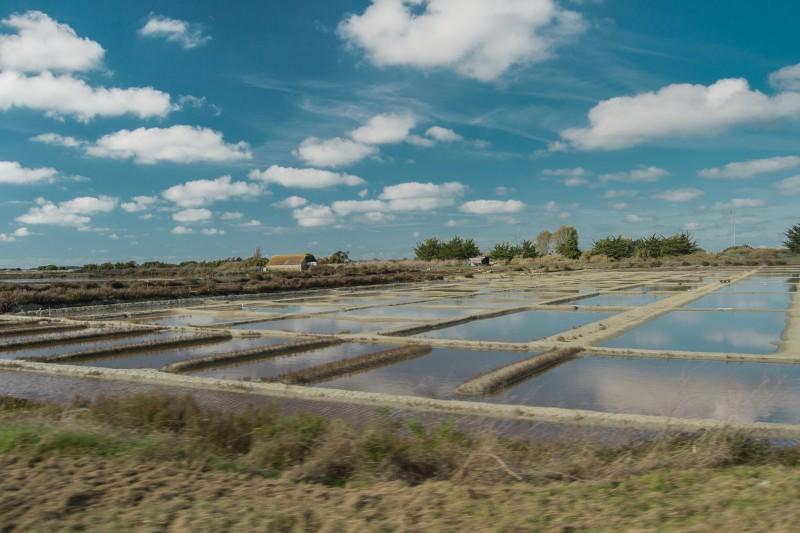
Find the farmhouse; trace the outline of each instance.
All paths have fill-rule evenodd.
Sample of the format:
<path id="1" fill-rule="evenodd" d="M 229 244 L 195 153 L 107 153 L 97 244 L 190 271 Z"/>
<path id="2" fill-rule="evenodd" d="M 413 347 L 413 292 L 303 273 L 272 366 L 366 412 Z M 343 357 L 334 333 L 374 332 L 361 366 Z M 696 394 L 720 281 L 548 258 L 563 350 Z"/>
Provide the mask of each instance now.
<path id="1" fill-rule="evenodd" d="M 271 258 L 264 270 L 293 270 L 302 271 L 316 265 L 316 260 L 313 255 L 306 253 L 307 254 L 276 255 Z"/>

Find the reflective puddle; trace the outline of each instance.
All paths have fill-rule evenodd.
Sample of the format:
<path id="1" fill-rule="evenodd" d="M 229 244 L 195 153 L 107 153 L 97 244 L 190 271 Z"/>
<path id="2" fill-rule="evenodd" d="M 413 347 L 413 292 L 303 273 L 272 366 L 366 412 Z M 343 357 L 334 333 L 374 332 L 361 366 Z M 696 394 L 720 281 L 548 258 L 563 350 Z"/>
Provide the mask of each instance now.
<path id="1" fill-rule="evenodd" d="M 338 314 L 341 316 L 387 317 L 401 317 L 422 320 L 426 319 L 437 320 L 462 316 L 469 314 L 470 309 L 437 309 L 415 306 L 400 306 L 379 307 L 350 311 Z"/>
<path id="2" fill-rule="evenodd" d="M 688 308 L 721 308 L 744 309 L 788 309 L 791 305 L 792 301 L 792 297 L 791 293 L 737 293 L 733 292 L 725 293 L 714 292 L 687 305 Z"/>
<path id="3" fill-rule="evenodd" d="M 5 352 L 0 352 L 0 359 L 16 359 L 21 358 L 47 356 L 95 350 L 115 348 L 115 347 L 139 344 L 160 341 L 171 340 L 187 336 L 179 332 L 160 332 L 141 335 L 129 336 L 76 343 L 60 344 L 56 344 L 27 349 Z"/>
<path id="4" fill-rule="evenodd" d="M 396 328 L 403 324 L 384 322 L 363 322 L 351 320 L 347 320 L 320 318 L 301 318 L 276 320 L 243 324 L 233 327 L 233 329 L 252 330 L 271 330 L 310 333 L 317 333 L 328 334 L 374 332 Z"/>
<path id="5" fill-rule="evenodd" d="M 787 321 L 787 314 L 779 312 L 674 311 L 656 318 L 613 339 L 601 343 L 602 346 L 628 348 L 661 349 L 689 351 L 724 352 L 764 354 L 776 352 Z"/>
<path id="6" fill-rule="evenodd" d="M 131 354 L 123 354 L 75 363 L 85 366 L 126 369 L 147 368 L 158 369 L 175 362 L 203 357 L 215 354 L 230 353 L 292 342 L 292 339 L 270 338 L 240 338 L 204 344 Z"/>
<path id="7" fill-rule="evenodd" d="M 524 342 L 546 337 L 611 316 L 611 313 L 584 311 L 527 311 L 488 319 L 478 320 L 438 330 L 424 332 L 416 336 L 426 338 Z"/>
<path id="8" fill-rule="evenodd" d="M 276 377 L 285 373 L 307 368 L 313 366 L 343 359 L 372 353 L 390 348 L 389 346 L 369 344 L 346 343 L 339 345 L 281 356 L 249 361 L 222 367 L 216 367 L 187 372 L 190 375 L 227 379 L 245 379 L 256 380 Z"/>
<path id="9" fill-rule="evenodd" d="M 736 422 L 800 423 L 800 365 L 751 363 L 730 363 L 714 361 L 689 361 L 586 356 L 567 362 L 533 378 L 481 400 L 490 402 L 593 410 L 620 413 L 715 419 Z"/>
<path id="10" fill-rule="evenodd" d="M 450 399 L 455 397 L 454 390 L 465 381 L 479 374 L 532 356 L 530 352 L 493 352 L 456 349 L 442 349 L 434 348 L 431 353 L 425 356 L 341 377 L 317 384 L 317 386 L 358 391 L 420 396 L 431 398 Z"/>
<path id="11" fill-rule="evenodd" d="M 576 305 L 580 307 L 595 306 L 638 306 L 647 305 L 659 301 L 665 296 L 649 294 L 630 294 L 618 293 L 616 294 L 604 294 L 573 301 L 567 303 Z"/>

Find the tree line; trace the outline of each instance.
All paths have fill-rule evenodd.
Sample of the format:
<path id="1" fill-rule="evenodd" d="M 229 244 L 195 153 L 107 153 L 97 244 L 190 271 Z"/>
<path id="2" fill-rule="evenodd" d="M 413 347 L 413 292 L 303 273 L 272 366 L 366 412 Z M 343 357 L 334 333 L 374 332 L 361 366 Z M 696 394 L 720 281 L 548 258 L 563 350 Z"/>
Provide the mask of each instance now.
<path id="1" fill-rule="evenodd" d="M 589 250 L 581 251 L 579 244 L 579 234 L 573 226 L 561 226 L 554 233 L 547 230 L 540 232 L 535 241 L 524 240 L 518 244 L 504 241 L 495 244 L 486 254 L 496 260 L 511 260 L 517 258 L 533 258 L 551 255 L 556 255 L 571 259 L 577 259 L 583 256 L 603 255 L 615 260 L 634 257 L 647 258 L 688 255 L 702 250 L 687 231 L 668 236 L 654 235 L 638 239 L 627 238 L 621 235 L 605 237 L 594 242 Z M 435 237 L 419 242 L 415 247 L 415 255 L 418 260 L 465 260 L 483 254 L 473 239 L 467 239 L 457 236 L 449 240 L 441 240 Z M 795 228 L 798 247 L 800 247 L 800 224 Z"/>

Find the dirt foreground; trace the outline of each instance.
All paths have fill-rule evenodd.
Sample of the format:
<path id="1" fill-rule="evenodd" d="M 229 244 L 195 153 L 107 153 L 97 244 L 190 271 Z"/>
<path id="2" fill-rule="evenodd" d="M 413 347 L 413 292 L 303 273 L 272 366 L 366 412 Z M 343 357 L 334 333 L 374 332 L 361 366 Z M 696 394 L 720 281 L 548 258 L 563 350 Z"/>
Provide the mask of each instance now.
<path id="1" fill-rule="evenodd" d="M 591 481 L 533 486 L 525 484 L 481 486 L 432 481 L 413 488 L 397 482 L 350 488 L 325 487 L 236 474 L 197 471 L 173 464 L 81 457 L 52 457 L 36 462 L 16 456 L 1 456 L 0 461 L 0 520 L 4 531 L 450 531 L 469 529 L 477 531 L 667 530 L 792 531 L 800 519 L 800 469 L 788 467 L 737 467 L 720 471 L 694 470 L 657 472 L 616 481 Z"/>

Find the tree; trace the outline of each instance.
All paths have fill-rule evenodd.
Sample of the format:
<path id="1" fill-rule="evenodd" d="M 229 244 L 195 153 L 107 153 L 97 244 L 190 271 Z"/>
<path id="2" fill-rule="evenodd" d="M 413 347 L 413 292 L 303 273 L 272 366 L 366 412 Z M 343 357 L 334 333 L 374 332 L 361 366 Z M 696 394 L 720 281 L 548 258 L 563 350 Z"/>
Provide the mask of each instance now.
<path id="1" fill-rule="evenodd" d="M 534 258 L 538 256 L 537 250 L 535 246 L 532 241 L 528 240 L 524 240 L 518 248 L 519 256 L 523 258 Z"/>
<path id="2" fill-rule="evenodd" d="M 658 258 L 663 256 L 663 245 L 664 237 L 653 234 L 653 235 L 635 241 L 635 255 L 644 258 Z"/>
<path id="3" fill-rule="evenodd" d="M 620 235 L 615 237 L 607 237 L 594 242 L 591 252 L 594 255 L 604 255 L 615 260 L 632 257 L 635 249 L 635 244 L 633 240 Z"/>
<path id="4" fill-rule="evenodd" d="M 672 256 L 689 255 L 700 250 L 700 249 L 696 242 L 688 232 L 683 232 L 664 238 L 663 237 L 661 253 L 665 256 Z"/>
<path id="5" fill-rule="evenodd" d="M 345 251 L 337 251 L 330 255 L 328 259 L 328 263 L 333 264 L 339 264 L 348 263 L 350 260 L 349 256 L 349 252 Z"/>
<path id="6" fill-rule="evenodd" d="M 785 231 L 785 235 L 787 239 L 783 244 L 794 254 L 800 254 L 800 223 Z"/>
<path id="7" fill-rule="evenodd" d="M 581 252 L 578 246 L 578 232 L 574 227 L 568 226 L 562 226 L 556 231 L 557 239 L 554 235 L 554 240 L 558 243 L 556 247 L 556 252 L 561 255 L 569 259 L 579 259 Z"/>
<path id="8" fill-rule="evenodd" d="M 441 253 L 442 244 L 440 240 L 434 237 L 425 240 L 417 244 L 415 248 L 415 255 L 418 260 L 427 261 L 438 259 Z"/>
<path id="9" fill-rule="evenodd" d="M 538 251 L 541 255 L 548 255 L 552 252 L 551 245 L 552 237 L 552 233 L 548 230 L 542 230 L 536 238 L 536 247 Z"/>
<path id="10" fill-rule="evenodd" d="M 519 255 L 519 248 L 506 241 L 498 242 L 489 253 L 490 257 L 496 260 L 504 260 L 509 261 Z"/>

